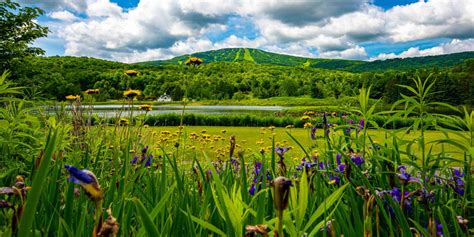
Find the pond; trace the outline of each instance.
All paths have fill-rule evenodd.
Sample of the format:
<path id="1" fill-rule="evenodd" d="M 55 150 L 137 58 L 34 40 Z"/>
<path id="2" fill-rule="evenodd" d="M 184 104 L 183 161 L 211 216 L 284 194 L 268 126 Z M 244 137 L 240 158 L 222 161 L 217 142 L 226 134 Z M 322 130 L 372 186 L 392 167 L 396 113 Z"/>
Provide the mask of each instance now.
<path id="1" fill-rule="evenodd" d="M 185 113 L 206 114 L 250 114 L 262 116 L 274 115 L 276 113 L 281 112 L 287 108 L 283 106 L 250 106 L 230 105 L 226 106 L 222 105 L 191 105 L 185 107 Z M 115 116 L 119 112 L 128 112 L 130 108 L 129 105 L 113 104 L 108 105 L 93 105 L 92 107 L 93 113 L 107 117 Z M 183 105 L 154 105 L 148 113 L 152 115 L 172 113 L 181 113 L 183 109 Z M 145 112 L 138 109 L 139 105 L 134 105 L 134 114 L 141 114 Z M 84 113 L 91 107 L 87 105 L 83 105 Z M 66 106 L 66 109 L 70 110 L 72 106 Z M 53 110 L 58 107 L 49 107 Z"/>

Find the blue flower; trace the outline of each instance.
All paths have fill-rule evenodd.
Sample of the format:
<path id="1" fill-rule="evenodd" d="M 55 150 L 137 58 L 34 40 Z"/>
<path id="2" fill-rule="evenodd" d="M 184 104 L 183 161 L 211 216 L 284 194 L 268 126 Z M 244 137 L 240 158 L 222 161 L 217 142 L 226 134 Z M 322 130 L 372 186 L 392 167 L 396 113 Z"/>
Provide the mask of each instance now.
<path id="1" fill-rule="evenodd" d="M 336 167 L 335 172 L 344 172 L 345 168 L 345 164 L 341 163 L 341 158 L 342 156 L 339 152 L 336 156 L 337 169 Z"/>
<path id="2" fill-rule="evenodd" d="M 145 167 L 147 167 L 151 166 L 152 162 L 152 160 L 153 156 L 151 155 L 150 154 L 145 164 Z"/>
<path id="3" fill-rule="evenodd" d="M 253 182 L 252 184 L 249 190 L 248 190 L 250 195 L 254 196 L 252 195 L 254 195 L 256 190 L 255 185 Z"/>
<path id="4" fill-rule="evenodd" d="M 311 140 L 315 140 L 316 136 L 316 127 L 315 126 L 311 128 L 310 134 Z"/>
<path id="5" fill-rule="evenodd" d="M 358 124 L 358 128 L 357 132 L 359 132 L 364 128 L 365 124 L 365 120 L 364 119 L 360 119 Z"/>
<path id="6" fill-rule="evenodd" d="M 138 160 L 138 156 L 135 155 L 133 159 L 133 160 L 130 161 L 131 164 L 136 164 Z"/>
<path id="7" fill-rule="evenodd" d="M 277 147 L 276 146 L 275 151 L 280 158 L 281 159 L 285 158 L 284 157 L 284 155 L 289 149 L 289 147 Z"/>
<path id="8" fill-rule="evenodd" d="M 67 164 L 63 166 L 68 170 L 68 171 L 70 175 L 68 179 L 69 182 L 74 182 L 72 183 L 78 184 L 83 188 L 88 196 L 92 199 L 96 201 L 100 201 L 103 197 L 102 192 L 99 185 L 96 177 L 91 171 L 84 169 L 85 170 L 80 170 L 73 166 L 67 165 Z"/>
<path id="9" fill-rule="evenodd" d="M 363 164 L 364 163 L 364 159 L 359 155 L 354 155 L 356 156 L 351 157 L 351 159 L 355 164 L 355 165 L 359 166 Z"/>

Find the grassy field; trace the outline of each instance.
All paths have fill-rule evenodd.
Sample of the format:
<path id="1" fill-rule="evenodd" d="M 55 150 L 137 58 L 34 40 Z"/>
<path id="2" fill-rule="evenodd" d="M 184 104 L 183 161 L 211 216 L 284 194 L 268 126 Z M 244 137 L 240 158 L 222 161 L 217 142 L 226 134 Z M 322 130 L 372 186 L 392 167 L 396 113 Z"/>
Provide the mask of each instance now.
<path id="1" fill-rule="evenodd" d="M 322 138 L 323 132 L 321 128 L 316 133 L 318 138 L 311 141 L 309 129 L 297 128 L 288 129 L 284 128 L 273 128 L 264 127 L 260 128 L 250 127 L 230 127 L 208 126 L 186 126 L 184 130 L 188 138 L 185 142 L 187 147 L 193 152 L 205 151 L 210 157 L 218 157 L 227 154 L 229 143 L 229 136 L 235 135 L 238 147 L 247 155 L 252 155 L 259 156 L 262 149 L 267 154 L 271 152 L 273 138 L 275 142 L 275 146 L 288 146 L 293 148 L 288 153 L 292 160 L 299 161 L 305 154 L 299 146 L 288 134 L 290 134 L 306 149 L 313 149 L 309 152 L 317 153 L 326 146 Z M 375 144 L 383 145 L 386 141 L 389 145 L 395 136 L 401 144 L 400 149 L 405 151 L 408 143 L 413 142 L 412 150 L 417 151 L 418 147 L 416 141 L 420 134 L 413 132 L 407 134 L 402 130 L 368 130 L 368 134 Z M 145 135 L 150 138 L 148 144 L 159 150 L 159 145 L 164 146 L 166 151 L 175 145 L 177 136 L 178 127 L 148 127 L 143 130 Z M 443 150 L 456 158 L 461 159 L 462 155 L 456 147 L 449 145 L 431 144 L 429 143 L 444 137 L 443 133 L 436 131 L 426 131 L 425 136 L 427 144 L 427 149 L 431 149 L 433 154 L 438 154 Z M 333 138 L 342 137 L 342 130 L 332 132 Z M 205 142 L 200 139 L 203 136 L 210 135 L 210 141 Z M 352 139 L 357 139 L 356 132 L 352 131 Z M 193 133 L 199 135 L 197 139 L 191 139 Z"/>

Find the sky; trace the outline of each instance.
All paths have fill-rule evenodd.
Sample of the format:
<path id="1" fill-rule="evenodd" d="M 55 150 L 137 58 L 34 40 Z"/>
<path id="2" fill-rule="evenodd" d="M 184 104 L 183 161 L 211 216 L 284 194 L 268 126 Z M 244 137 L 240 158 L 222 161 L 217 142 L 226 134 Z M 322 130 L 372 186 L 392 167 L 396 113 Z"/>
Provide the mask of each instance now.
<path id="1" fill-rule="evenodd" d="M 123 62 L 136 62 L 171 58 L 180 55 L 224 48 L 246 47 L 299 56 L 319 58 L 336 58 L 366 60 L 376 60 L 445 54 L 474 50 L 474 0 L 284 0 L 134 0 L 18 0 L 22 5 L 39 7 L 45 10 L 45 14 L 37 19 L 40 24 L 49 27 L 50 32 L 46 38 L 38 39 L 33 45 L 43 48 L 47 55 L 64 55 L 93 57 Z"/>

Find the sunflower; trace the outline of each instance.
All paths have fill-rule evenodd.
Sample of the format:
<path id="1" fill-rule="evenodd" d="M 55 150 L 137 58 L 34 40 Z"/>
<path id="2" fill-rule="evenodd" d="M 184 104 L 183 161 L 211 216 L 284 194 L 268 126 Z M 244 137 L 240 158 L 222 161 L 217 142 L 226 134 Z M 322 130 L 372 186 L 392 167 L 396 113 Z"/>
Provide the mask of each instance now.
<path id="1" fill-rule="evenodd" d="M 124 96 L 129 98 L 133 98 L 137 96 L 141 95 L 141 91 L 140 90 L 136 90 L 130 89 L 128 90 L 123 92 L 123 94 Z"/>
<path id="2" fill-rule="evenodd" d="M 125 71 L 125 74 L 129 76 L 137 76 L 138 75 L 138 71 L 134 70 L 129 70 Z"/>
<path id="3" fill-rule="evenodd" d="M 80 97 L 79 95 L 69 95 L 65 97 L 66 99 L 67 100 L 74 101 L 81 98 Z"/>
<path id="4" fill-rule="evenodd" d="M 203 63 L 203 60 L 199 58 L 195 57 L 192 57 L 188 59 L 185 63 L 185 65 L 188 65 L 197 66 Z"/>
<path id="5" fill-rule="evenodd" d="M 120 118 L 119 123 L 119 125 L 128 125 L 129 124 L 129 120 L 125 118 Z"/>
<path id="6" fill-rule="evenodd" d="M 152 110 L 152 106 L 149 104 L 143 104 L 145 105 L 140 105 L 139 108 L 141 110 L 147 111 L 151 111 Z"/>
<path id="7" fill-rule="evenodd" d="M 90 95 L 93 94 L 99 94 L 100 90 L 98 89 L 87 89 L 85 92 L 85 93 Z"/>

